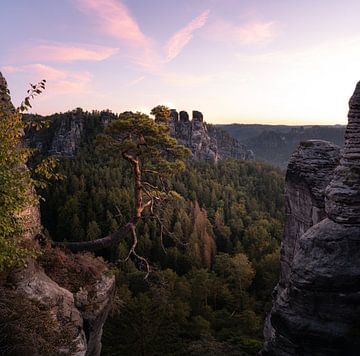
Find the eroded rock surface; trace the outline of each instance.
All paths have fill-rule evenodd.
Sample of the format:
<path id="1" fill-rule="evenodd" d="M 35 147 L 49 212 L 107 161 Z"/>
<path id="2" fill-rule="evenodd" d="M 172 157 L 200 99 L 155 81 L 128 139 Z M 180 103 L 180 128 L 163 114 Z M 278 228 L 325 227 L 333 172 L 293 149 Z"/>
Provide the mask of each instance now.
<path id="1" fill-rule="evenodd" d="M 7 284 L 0 284 L 1 296 L 5 298 L 9 289 L 14 297 L 27 301 L 29 306 L 33 302 L 40 306 L 41 311 L 46 309 L 49 313 L 45 323 L 55 327 L 55 332 L 60 332 L 61 336 L 67 335 L 69 340 L 56 350 L 56 355 L 88 356 L 99 356 L 101 351 L 101 343 L 102 329 L 108 314 L 112 302 L 115 286 L 115 277 L 106 274 L 106 267 L 103 263 L 103 269 L 90 284 L 80 280 L 83 286 L 75 292 L 61 286 L 55 281 L 53 276 L 48 275 L 37 262 L 30 260 L 27 267 L 9 272 Z M 22 237 L 26 239 L 32 239 L 41 231 L 40 210 L 35 198 L 35 190 L 30 188 L 28 193 L 34 197 L 34 202 L 25 208 L 20 214 L 24 230 Z M 69 139 L 61 142 L 57 148 L 69 154 L 73 154 L 80 143 L 79 139 L 81 123 L 71 120 L 70 127 Z M 6 81 L 0 73 L 0 112 L 14 112 L 14 107 L 11 102 Z M 48 340 L 49 334 L 45 329 L 39 334 L 28 330 L 25 324 L 22 331 L 30 333 L 23 339 L 37 337 L 51 346 L 53 340 Z M 77 262 L 76 271 L 91 269 L 92 261 L 91 257 L 82 258 L 89 263 L 81 265 L 77 256 L 72 255 L 69 261 L 73 258 Z M 70 285 L 74 282 L 68 280 L 70 265 L 65 263 L 62 267 L 62 278 L 58 279 Z M 20 322 L 27 322 L 26 318 L 22 319 L 22 310 L 15 310 L 12 320 L 16 325 Z M 28 345 L 7 345 L 7 346 L 21 349 L 21 355 L 28 351 L 32 354 L 40 354 L 36 350 L 30 351 L 26 349 Z M 59 252 L 59 261 L 54 260 L 52 265 L 53 269 L 59 268 L 60 262 L 66 261 L 66 255 Z M 26 165 L 15 168 L 26 170 Z M 56 347 L 62 340 L 53 342 Z M 66 131 L 65 126 L 60 126 L 60 130 Z M 30 346 L 36 348 L 36 340 L 32 340 L 35 345 Z M 68 141 L 68 146 L 60 146 Z M 1 309 L 4 301 L 0 300 Z M 56 250 L 49 249 L 52 253 Z M 37 318 L 37 314 L 32 317 Z"/>
<path id="2" fill-rule="evenodd" d="M 192 120 L 190 120 L 187 112 L 183 111 L 179 113 L 175 110 L 171 110 L 171 119 L 169 123 L 170 131 L 171 135 L 178 140 L 179 143 L 189 148 L 192 152 L 192 158 L 195 160 L 204 160 L 216 162 L 220 159 L 231 158 L 235 158 L 245 160 L 253 159 L 254 157 L 253 153 L 242 144 L 232 137 L 225 131 L 221 129 L 205 123 L 202 112 L 197 111 L 193 111 L 192 116 Z"/>
<path id="3" fill-rule="evenodd" d="M 84 329 L 87 341 L 87 348 L 86 355 L 91 356 L 96 356 L 101 354 L 101 341 L 103 330 L 103 328 L 111 306 L 111 302 L 115 289 L 115 278 L 103 275 L 101 279 L 97 281 L 95 285 L 93 285 L 90 291 L 85 288 L 81 288 L 75 295 L 75 305 L 80 312 L 84 322 Z"/>
<path id="4" fill-rule="evenodd" d="M 286 175 L 285 206 L 285 219 L 281 256 L 281 275 L 280 284 L 283 285 L 288 281 L 293 258 L 298 248 L 298 240 L 303 233 L 326 217 L 325 210 L 325 189 L 331 180 L 335 169 L 339 163 L 340 157 L 340 148 L 326 141 L 316 140 L 311 140 L 302 142 L 292 156 L 289 163 Z"/>
<path id="5" fill-rule="evenodd" d="M 287 212 L 282 250 L 280 283 L 274 293 L 273 307 L 265 327 L 266 343 L 261 355 L 358 355 L 360 346 L 360 209 L 359 190 L 360 182 L 358 174 L 360 167 L 360 89 L 359 83 L 350 102 L 349 121 L 345 137 L 345 146 L 340 158 L 340 165 L 332 172 L 337 160 L 338 149 L 327 144 L 319 151 L 310 151 L 310 157 L 304 153 L 304 147 L 300 147 L 293 157 L 287 175 Z M 324 199 L 324 187 L 329 181 L 331 177 L 331 181 L 325 191 L 326 199 Z M 290 212 L 297 211 L 298 217 Z"/>
<path id="6" fill-rule="evenodd" d="M 84 129 L 84 119 L 75 114 L 74 113 L 70 119 L 64 120 L 60 123 L 60 126 L 56 132 L 53 139 L 49 153 L 55 155 L 74 156 L 80 146 L 82 134 Z"/>
<path id="7" fill-rule="evenodd" d="M 99 356 L 101 352 L 101 344 L 102 330 L 111 305 L 115 288 L 115 277 L 104 274 L 96 281 L 90 285 L 85 285 L 76 292 L 73 293 L 67 289 L 62 287 L 47 275 L 43 269 L 35 262 L 31 262 L 27 268 L 12 272 L 10 280 L 13 289 L 21 297 L 38 303 L 48 310 L 53 320 L 56 324 L 61 333 L 69 335 L 69 344 L 62 345 L 58 350 L 58 355 L 89 356 Z"/>
<path id="8" fill-rule="evenodd" d="M 360 224 L 360 82 L 359 82 L 354 93 L 349 102 L 350 109 L 348 125 L 345 134 L 345 142 L 342 156 L 341 163 L 337 168 L 335 172 L 335 176 L 331 183 L 327 189 L 327 200 L 326 204 L 328 217 L 339 223 Z"/>

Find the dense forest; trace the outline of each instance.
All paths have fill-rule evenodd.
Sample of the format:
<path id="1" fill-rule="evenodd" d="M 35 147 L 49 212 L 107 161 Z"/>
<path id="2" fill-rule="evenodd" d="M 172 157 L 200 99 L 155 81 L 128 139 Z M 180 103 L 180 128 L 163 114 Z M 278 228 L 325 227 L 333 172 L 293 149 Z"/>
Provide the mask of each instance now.
<path id="1" fill-rule="evenodd" d="M 157 217 L 145 215 L 138 225 L 139 241 L 136 252 L 147 259 L 151 266 L 152 272 L 146 281 L 144 267 L 138 259 L 123 262 L 131 246 L 131 237 L 124 238 L 116 249 L 101 251 L 102 256 L 111 263 L 113 271 L 117 277 L 117 295 L 112 314 L 106 323 L 103 339 L 103 355 L 192 355 L 227 354 L 256 354 L 262 346 L 262 332 L 265 315 L 270 306 L 271 292 L 278 278 L 279 248 L 282 231 L 283 207 L 283 172 L 261 162 L 226 160 L 215 165 L 207 162 L 188 162 L 186 170 L 176 175 L 169 183 L 171 189 L 178 193 L 163 205 Z M 52 239 L 59 241 L 73 241 L 94 240 L 115 231 L 127 222 L 131 213 L 133 198 L 132 176 L 127 162 L 104 154 L 98 150 L 93 140 L 99 130 L 92 114 L 90 118 L 85 140 L 75 157 L 60 157 L 59 171 L 66 178 L 52 184 L 40 192 L 44 198 L 41 205 L 43 223 Z"/>

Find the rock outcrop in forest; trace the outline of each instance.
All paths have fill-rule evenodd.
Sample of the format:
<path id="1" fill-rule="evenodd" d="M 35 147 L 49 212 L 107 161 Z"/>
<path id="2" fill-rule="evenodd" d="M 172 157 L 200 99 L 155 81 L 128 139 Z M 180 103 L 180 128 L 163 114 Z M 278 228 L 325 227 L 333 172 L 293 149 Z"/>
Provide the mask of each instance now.
<path id="1" fill-rule="evenodd" d="M 266 340 L 262 355 L 288 356 L 293 355 L 358 355 L 360 345 L 360 219 L 360 82 L 350 100 L 349 120 L 345 135 L 345 145 L 341 155 L 338 147 L 323 141 L 304 141 L 291 158 L 286 177 L 286 219 L 281 254 L 281 274 L 280 281 L 274 292 L 273 307 L 266 323 L 264 332 Z"/>
<path id="2" fill-rule="evenodd" d="M 37 260 L 29 259 L 23 268 L 15 268 L 0 274 L 0 324 L 1 328 L 0 347 L 0 354 L 21 355 L 50 355 L 57 354 L 82 356 L 89 355 L 95 356 L 100 355 L 102 329 L 109 311 L 113 297 L 115 285 L 115 278 L 107 274 L 107 267 L 103 262 L 89 255 L 72 255 L 48 246 L 38 253 L 40 256 Z M 35 239 L 41 231 L 40 212 L 39 205 L 35 198 L 35 191 L 31 188 L 28 193 L 33 197 L 32 201 L 20 214 L 23 231 L 21 236 L 24 244 L 35 244 Z M 15 111 L 11 101 L 6 81 L 0 72 L 0 112 Z M 14 167 L 14 169 L 27 170 L 26 164 L 24 167 Z"/>
<path id="3" fill-rule="evenodd" d="M 169 123 L 171 135 L 177 139 L 179 143 L 191 149 L 192 153 L 192 158 L 195 160 L 204 160 L 216 162 L 220 159 L 231 158 L 235 158 L 243 160 L 255 159 L 252 151 L 248 150 L 246 146 L 242 144 L 232 137 L 225 131 L 212 125 L 206 124 L 203 120 L 203 114 L 198 111 L 193 111 L 191 121 L 187 112 L 183 111 L 179 113 L 175 110 L 172 110 L 170 123 Z"/>
<path id="4" fill-rule="evenodd" d="M 107 111 L 88 113 L 79 108 L 72 111 L 61 114 L 55 114 L 44 119 L 50 122 L 50 127 L 39 132 L 31 131 L 27 133 L 27 137 L 30 142 L 31 146 L 35 147 L 45 154 L 49 154 L 73 157 L 84 143 L 94 138 L 97 133 L 101 132 L 106 125 L 112 120 L 117 118 L 117 115 Z M 250 160 L 254 159 L 254 155 L 252 151 L 231 136 L 223 129 L 204 123 L 202 112 L 194 111 L 192 120 L 190 120 L 188 113 L 182 110 L 179 114 L 176 110 L 172 110 L 169 124 L 171 135 L 177 139 L 179 143 L 184 145 L 192 150 L 192 159 L 199 161 L 205 160 L 207 161 L 216 162 L 221 159 L 230 158 L 234 158 L 244 160 Z"/>

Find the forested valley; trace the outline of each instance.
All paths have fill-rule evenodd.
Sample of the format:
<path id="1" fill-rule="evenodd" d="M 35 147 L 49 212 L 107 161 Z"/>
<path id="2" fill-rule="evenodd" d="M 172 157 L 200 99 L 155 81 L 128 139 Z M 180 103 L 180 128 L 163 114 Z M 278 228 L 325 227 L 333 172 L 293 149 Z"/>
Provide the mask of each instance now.
<path id="1" fill-rule="evenodd" d="M 112 265 L 111 269 L 117 279 L 117 291 L 112 313 L 106 323 L 102 342 L 104 355 L 206 355 L 213 354 L 254 355 L 261 349 L 263 342 L 262 330 L 266 313 L 270 309 L 272 291 L 278 279 L 280 241 L 282 233 L 283 207 L 283 171 L 263 163 L 228 159 L 216 163 L 188 161 L 185 171 L 175 175 L 168 184 L 170 189 L 177 193 L 163 204 L 157 215 L 145 214 L 137 226 L 138 239 L 137 254 L 147 260 L 151 268 L 150 276 L 145 280 L 145 264 L 136 258 L 125 261 L 132 244 L 130 235 L 122 240 L 118 247 L 101 251 L 102 257 Z M 127 162 L 102 153 L 97 149 L 94 139 L 99 129 L 93 116 L 89 115 L 86 138 L 75 157 L 60 157 L 58 170 L 65 179 L 54 182 L 40 191 L 43 198 L 41 205 L 42 221 L 50 238 L 56 241 L 79 241 L 94 240 L 116 231 L 129 220 L 133 206 L 133 183 L 131 170 Z"/>

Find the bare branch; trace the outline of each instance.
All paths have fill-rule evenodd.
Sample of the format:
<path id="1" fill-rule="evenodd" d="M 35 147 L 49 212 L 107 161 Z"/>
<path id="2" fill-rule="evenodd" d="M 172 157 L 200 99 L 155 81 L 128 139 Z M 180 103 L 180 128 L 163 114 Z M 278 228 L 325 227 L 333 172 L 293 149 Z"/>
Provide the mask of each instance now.
<path id="1" fill-rule="evenodd" d="M 65 247 L 69 249 L 73 252 L 88 251 L 95 251 L 114 246 L 118 244 L 129 232 L 133 223 L 129 222 L 117 231 L 103 238 L 92 241 L 74 242 L 58 242 L 52 241 L 52 246 L 61 246 Z"/>
<path id="2" fill-rule="evenodd" d="M 179 239 L 171 232 L 169 231 L 165 225 L 161 220 L 158 215 L 154 214 L 153 216 L 157 221 L 159 224 L 161 228 L 161 240 L 162 238 L 163 230 L 165 231 L 168 236 L 177 242 L 181 245 L 184 246 L 188 246 L 189 244 L 190 243 L 185 243 L 183 242 Z"/>
<path id="3" fill-rule="evenodd" d="M 137 254 L 136 249 L 138 242 L 138 240 L 136 231 L 136 227 L 133 223 L 130 228 L 133 240 L 133 242 L 129 252 L 127 256 L 123 261 L 123 262 L 127 262 L 130 258 L 132 255 L 145 264 L 147 273 L 146 274 L 144 278 L 145 279 L 147 279 L 150 273 L 151 269 L 150 270 L 150 265 L 147 260 L 143 257 Z"/>

